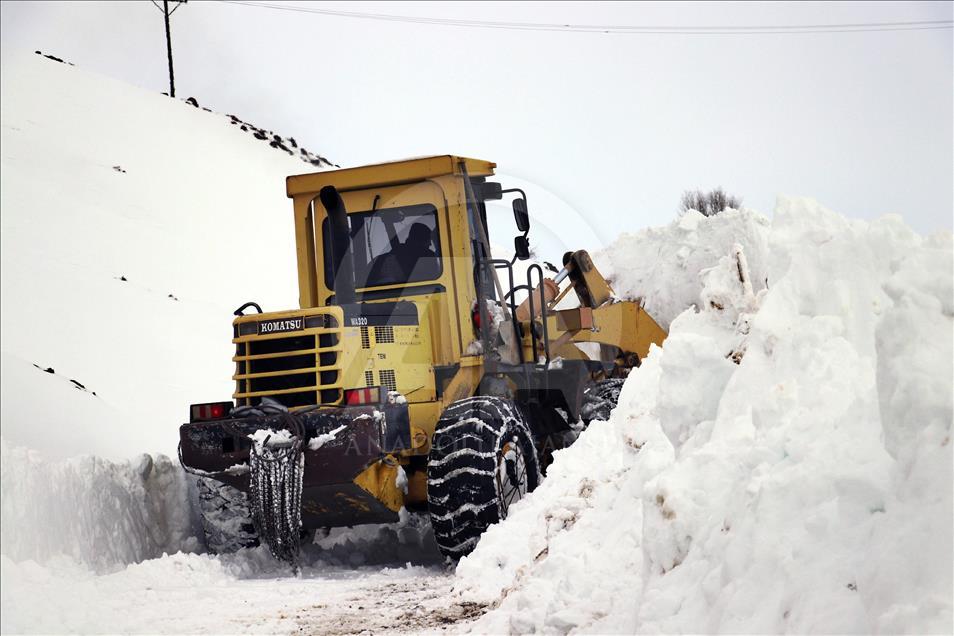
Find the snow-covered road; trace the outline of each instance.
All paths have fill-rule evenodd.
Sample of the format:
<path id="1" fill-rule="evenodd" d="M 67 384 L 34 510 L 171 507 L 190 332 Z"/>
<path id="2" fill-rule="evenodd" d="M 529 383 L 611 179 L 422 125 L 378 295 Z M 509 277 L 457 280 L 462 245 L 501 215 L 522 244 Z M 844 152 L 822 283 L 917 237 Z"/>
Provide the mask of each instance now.
<path id="1" fill-rule="evenodd" d="M 425 537 L 413 547 L 388 530 L 378 532 L 375 540 L 308 546 L 302 558 L 307 562 L 296 576 L 290 568 L 275 562 L 262 547 L 223 557 L 180 553 L 134 564 L 108 574 L 98 575 L 63 558 L 41 566 L 31 561 L 16 563 L 2 556 L 2 615 L 0 629 L 3 633 L 127 633 L 200 634 L 217 633 L 326 634 L 455 632 L 484 612 L 484 605 L 449 600 L 453 577 Z M 366 559 L 374 565 L 350 565 Z"/>

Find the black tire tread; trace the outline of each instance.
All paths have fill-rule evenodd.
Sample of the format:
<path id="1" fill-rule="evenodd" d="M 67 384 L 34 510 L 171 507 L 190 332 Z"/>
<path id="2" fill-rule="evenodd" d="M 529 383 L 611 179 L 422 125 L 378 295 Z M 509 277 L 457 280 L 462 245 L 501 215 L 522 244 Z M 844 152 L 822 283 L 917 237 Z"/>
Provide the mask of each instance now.
<path id="1" fill-rule="evenodd" d="M 612 411 L 616 408 L 625 378 L 610 378 L 596 381 L 584 391 L 583 400 L 580 411 L 580 418 L 587 427 L 591 421 L 598 420 L 607 421 Z"/>
<path id="2" fill-rule="evenodd" d="M 199 509 L 207 548 L 210 552 L 218 554 L 235 552 L 240 549 L 258 545 L 258 539 L 252 520 L 247 497 L 245 493 L 233 487 L 208 477 L 197 476 L 196 481 Z"/>
<path id="3" fill-rule="evenodd" d="M 498 453 L 511 438 L 516 437 L 526 464 L 528 492 L 540 482 L 539 463 L 531 432 L 522 414 L 512 402 L 501 398 L 482 396 L 461 400 L 448 407 L 436 425 L 428 466 L 428 503 L 434 535 L 443 554 L 453 560 L 468 554 L 487 527 L 500 520 L 496 477 Z"/>

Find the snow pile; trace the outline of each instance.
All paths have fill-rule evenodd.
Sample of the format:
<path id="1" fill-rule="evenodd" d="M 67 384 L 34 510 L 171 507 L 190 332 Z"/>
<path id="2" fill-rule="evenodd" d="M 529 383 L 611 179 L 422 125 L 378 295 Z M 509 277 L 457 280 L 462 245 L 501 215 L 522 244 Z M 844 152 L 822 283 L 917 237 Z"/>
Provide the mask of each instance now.
<path id="1" fill-rule="evenodd" d="M 624 233 L 609 247 L 593 255 L 594 261 L 600 271 L 610 282 L 616 294 L 625 299 L 642 301 L 643 305 L 663 329 L 668 330 L 671 323 L 686 308 L 699 303 L 699 272 L 714 266 L 738 243 L 747 255 L 754 291 L 765 289 L 767 276 L 766 263 L 769 222 L 763 215 L 748 209 L 738 210 L 729 209 L 712 217 L 706 217 L 692 209 L 668 226 L 644 229 L 634 233 Z"/>
<path id="2" fill-rule="evenodd" d="M 143 454 L 135 460 L 117 463 L 91 456 L 59 461 L 44 460 L 34 451 L 12 447 L 0 439 L 0 493 L 2 497 L 2 514 L 0 518 L 0 553 L 14 561 L 46 562 L 66 557 L 97 572 L 106 572 L 169 552 L 193 551 L 199 548 L 188 505 L 189 490 L 184 473 L 168 457 Z"/>
<path id="3" fill-rule="evenodd" d="M 771 225 L 734 215 L 724 219 L 726 235 L 718 238 L 724 256 L 701 273 L 687 257 L 672 259 L 688 241 L 684 219 L 670 227 L 641 234 L 656 245 L 657 260 L 629 253 L 605 252 L 603 263 L 642 263 L 651 271 L 677 275 L 673 294 L 660 281 L 641 288 L 651 273 L 633 265 L 622 287 L 641 296 L 665 321 L 675 315 L 664 349 L 656 348 L 626 383 L 610 422 L 592 424 L 572 448 L 559 452 L 542 487 L 512 509 L 509 520 L 489 529 L 473 554 L 458 564 L 458 598 L 497 605 L 473 627 L 477 633 L 546 632 L 919 633 L 952 632 L 952 339 L 954 296 L 951 234 L 921 239 L 894 216 L 871 223 L 849 221 L 807 200 L 781 200 Z M 742 242 L 756 290 L 769 286 L 756 296 L 741 284 L 731 242 Z M 730 242 L 736 222 L 759 229 Z M 694 226 L 717 224 L 717 218 L 689 220 Z M 631 240 L 618 242 L 615 251 L 626 251 Z"/>

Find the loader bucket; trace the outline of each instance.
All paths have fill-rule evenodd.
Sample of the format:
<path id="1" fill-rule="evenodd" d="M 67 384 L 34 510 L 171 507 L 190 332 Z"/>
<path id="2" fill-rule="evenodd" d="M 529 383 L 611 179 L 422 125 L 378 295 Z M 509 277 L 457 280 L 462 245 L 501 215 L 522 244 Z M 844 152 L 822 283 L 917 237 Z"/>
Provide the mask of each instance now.
<path id="1" fill-rule="evenodd" d="M 397 521 L 404 496 L 395 484 L 398 467 L 388 454 L 410 447 L 410 430 L 406 403 L 319 409 L 306 412 L 233 418 L 185 424 L 180 427 L 180 455 L 183 466 L 188 470 L 220 481 L 246 492 L 249 488 L 249 459 L 251 444 L 249 436 L 262 429 L 277 431 L 289 428 L 288 417 L 295 418 L 307 438 L 303 440 L 304 470 L 302 481 L 301 521 L 304 528 L 311 529 Z"/>

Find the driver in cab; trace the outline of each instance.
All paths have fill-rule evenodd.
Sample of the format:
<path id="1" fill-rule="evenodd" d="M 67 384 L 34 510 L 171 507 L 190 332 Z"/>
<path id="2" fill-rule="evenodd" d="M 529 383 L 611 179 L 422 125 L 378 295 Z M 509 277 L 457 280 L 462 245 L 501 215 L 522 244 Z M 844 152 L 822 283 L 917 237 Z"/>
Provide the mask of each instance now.
<path id="1" fill-rule="evenodd" d="M 403 282 L 429 280 L 437 277 L 441 271 L 437 255 L 433 248 L 432 231 L 425 223 L 414 223 L 409 230 L 407 237 L 403 243 L 396 241 L 392 242 L 392 250 L 376 258 L 369 278 L 380 281 L 379 284 L 394 284 Z"/>

